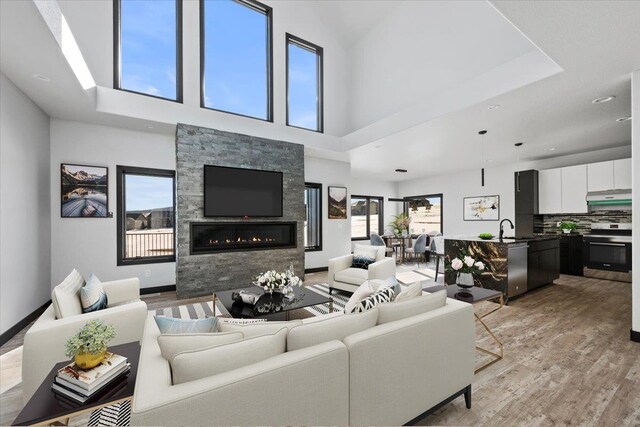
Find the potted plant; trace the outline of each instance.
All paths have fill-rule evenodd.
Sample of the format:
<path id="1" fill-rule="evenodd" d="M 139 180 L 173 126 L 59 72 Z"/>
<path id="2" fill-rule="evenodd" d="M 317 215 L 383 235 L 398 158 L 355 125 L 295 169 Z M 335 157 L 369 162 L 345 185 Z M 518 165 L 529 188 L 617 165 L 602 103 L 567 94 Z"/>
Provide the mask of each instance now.
<path id="1" fill-rule="evenodd" d="M 393 216 L 394 219 L 388 224 L 392 229 L 397 237 L 400 237 L 408 233 L 409 226 L 410 224 L 410 220 L 409 216 L 405 213 L 401 213 Z"/>
<path id="2" fill-rule="evenodd" d="M 101 320 L 92 320 L 88 322 L 73 336 L 66 342 L 66 356 L 74 359 L 77 366 L 82 369 L 90 369 L 101 363 L 106 353 L 107 345 L 116 335 L 115 328 L 111 325 L 103 323 Z"/>
<path id="3" fill-rule="evenodd" d="M 485 264 L 481 261 L 477 260 L 466 253 L 462 252 L 459 257 L 457 257 L 446 264 L 446 272 L 456 272 L 456 284 L 463 288 L 472 288 L 474 285 L 474 275 L 479 274 L 485 270 Z"/>
<path id="4" fill-rule="evenodd" d="M 568 221 L 564 221 L 560 223 L 560 227 L 563 233 L 567 234 L 571 233 L 575 230 L 577 226 L 576 223 Z"/>

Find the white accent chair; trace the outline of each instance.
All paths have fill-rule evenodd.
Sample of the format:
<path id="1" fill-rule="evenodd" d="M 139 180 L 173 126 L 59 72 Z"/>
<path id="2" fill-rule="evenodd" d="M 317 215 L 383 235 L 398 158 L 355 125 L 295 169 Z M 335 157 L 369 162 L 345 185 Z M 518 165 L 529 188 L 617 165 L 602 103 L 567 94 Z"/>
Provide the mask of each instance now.
<path id="1" fill-rule="evenodd" d="M 396 271 L 395 259 L 391 258 L 385 257 L 386 250 L 386 246 L 376 246 L 356 245 L 356 251 L 358 248 L 376 250 L 375 262 L 369 265 L 368 269 L 352 268 L 353 258 L 353 254 L 346 255 L 330 259 L 328 267 L 328 276 L 330 291 L 330 295 L 334 289 L 337 289 L 353 293 L 361 284 L 367 280 L 378 279 L 385 280 L 395 275 Z"/>
<path id="2" fill-rule="evenodd" d="M 25 404 L 31 398 L 56 363 L 68 360 L 65 354 L 65 342 L 90 320 L 100 319 L 105 323 L 113 325 L 116 330 L 116 336 L 109 345 L 117 345 L 141 340 L 147 314 L 147 308 L 146 303 L 140 300 L 140 289 L 138 277 L 101 283 L 108 297 L 108 305 L 106 309 L 56 318 L 53 303 L 49 306 L 41 316 L 25 334 L 24 340 L 22 364 L 23 398 Z"/>

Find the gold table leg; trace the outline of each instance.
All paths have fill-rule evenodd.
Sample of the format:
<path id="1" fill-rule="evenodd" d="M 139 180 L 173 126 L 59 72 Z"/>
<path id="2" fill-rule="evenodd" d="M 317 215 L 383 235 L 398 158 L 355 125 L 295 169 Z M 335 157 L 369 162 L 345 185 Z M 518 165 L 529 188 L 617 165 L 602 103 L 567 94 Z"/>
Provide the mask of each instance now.
<path id="1" fill-rule="evenodd" d="M 499 340 L 493 332 L 486 324 L 482 319 L 504 307 L 504 298 L 502 294 L 499 299 L 499 306 L 479 317 L 475 312 L 474 315 L 476 319 L 484 328 L 488 332 L 491 337 L 498 345 L 499 349 L 499 353 L 494 352 L 476 345 L 476 349 L 484 353 L 494 357 L 495 358 L 475 369 L 475 374 L 504 358 L 504 347 L 503 343 Z"/>

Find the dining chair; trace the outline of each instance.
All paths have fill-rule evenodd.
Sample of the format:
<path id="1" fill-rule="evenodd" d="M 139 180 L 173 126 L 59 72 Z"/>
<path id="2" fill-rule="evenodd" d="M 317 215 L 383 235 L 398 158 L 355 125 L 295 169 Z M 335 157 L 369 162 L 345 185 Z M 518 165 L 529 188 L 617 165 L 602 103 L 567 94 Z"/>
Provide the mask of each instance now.
<path id="1" fill-rule="evenodd" d="M 420 234 L 417 238 L 413 240 L 413 243 L 411 247 L 406 249 L 405 252 L 410 255 L 411 255 L 413 259 L 417 258 L 418 262 L 418 268 L 420 263 L 419 264 L 420 257 L 425 257 L 425 263 L 426 261 L 426 248 L 427 234 Z"/>
<path id="2" fill-rule="evenodd" d="M 372 246 L 384 246 L 386 247 L 385 252 L 387 255 L 393 252 L 392 248 L 387 246 L 381 236 L 376 233 L 371 233 L 370 238 L 370 242 Z"/>

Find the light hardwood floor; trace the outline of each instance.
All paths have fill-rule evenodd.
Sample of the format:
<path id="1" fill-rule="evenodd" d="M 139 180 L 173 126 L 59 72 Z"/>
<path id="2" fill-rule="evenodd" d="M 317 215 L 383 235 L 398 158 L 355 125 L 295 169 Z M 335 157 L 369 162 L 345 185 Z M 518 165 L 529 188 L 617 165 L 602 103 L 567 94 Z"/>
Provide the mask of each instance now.
<path id="1" fill-rule="evenodd" d="M 419 425 L 518 426 L 554 426 L 567 425 L 640 426 L 640 344 L 629 341 L 629 330 L 631 319 L 631 288 L 629 283 L 616 282 L 563 275 L 554 285 L 544 287 L 512 301 L 510 305 L 487 317 L 485 321 L 505 344 L 505 359 L 476 374 L 473 385 L 473 409 L 467 410 L 461 397 L 420 421 Z M 0 395 L 0 425 L 10 424 L 22 405 L 19 384 Z M 184 304 L 186 300 L 177 300 L 173 292 L 144 297 L 150 309 Z M 326 273 L 318 273 L 304 277 L 307 284 L 326 280 Z M 478 342 L 490 348 L 491 342 L 481 328 L 477 328 Z M 491 303 L 475 306 L 478 311 L 491 310 Z M 477 353 L 477 364 L 481 363 L 484 355 Z M 18 339 L 11 347 L 20 345 Z"/>

